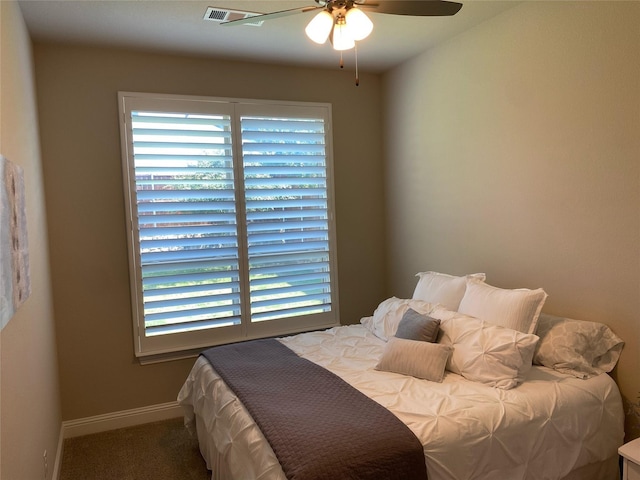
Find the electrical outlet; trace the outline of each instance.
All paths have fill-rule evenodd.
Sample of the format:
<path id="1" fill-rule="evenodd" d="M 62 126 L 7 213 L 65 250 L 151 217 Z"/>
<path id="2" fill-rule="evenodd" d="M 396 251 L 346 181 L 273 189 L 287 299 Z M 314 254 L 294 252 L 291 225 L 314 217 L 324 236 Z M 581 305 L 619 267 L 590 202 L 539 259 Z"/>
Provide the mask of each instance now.
<path id="1" fill-rule="evenodd" d="M 48 463 L 47 450 L 45 450 L 43 454 L 43 458 L 44 480 L 47 480 L 48 476 Z"/>

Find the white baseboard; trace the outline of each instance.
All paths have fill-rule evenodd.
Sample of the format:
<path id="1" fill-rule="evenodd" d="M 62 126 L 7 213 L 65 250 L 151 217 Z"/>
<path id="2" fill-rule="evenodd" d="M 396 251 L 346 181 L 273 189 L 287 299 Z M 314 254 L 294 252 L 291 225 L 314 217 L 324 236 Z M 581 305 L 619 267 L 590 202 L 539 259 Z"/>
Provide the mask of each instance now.
<path id="1" fill-rule="evenodd" d="M 64 428 L 62 424 L 59 433 L 58 445 L 55 458 L 52 474 L 52 480 L 58 480 L 59 478 L 60 471 L 62 459 L 64 440 Z"/>
<path id="2" fill-rule="evenodd" d="M 183 416 L 183 410 L 176 401 L 160 404 L 128 410 L 68 421 L 63 421 L 61 427 L 56 455 L 52 473 L 52 480 L 58 480 L 61 466 L 63 451 L 64 439 L 144 424 Z"/>
<path id="3" fill-rule="evenodd" d="M 128 410 L 62 422 L 63 438 L 69 438 L 112 430 L 179 417 L 183 416 L 183 410 L 176 401 L 160 404 Z"/>

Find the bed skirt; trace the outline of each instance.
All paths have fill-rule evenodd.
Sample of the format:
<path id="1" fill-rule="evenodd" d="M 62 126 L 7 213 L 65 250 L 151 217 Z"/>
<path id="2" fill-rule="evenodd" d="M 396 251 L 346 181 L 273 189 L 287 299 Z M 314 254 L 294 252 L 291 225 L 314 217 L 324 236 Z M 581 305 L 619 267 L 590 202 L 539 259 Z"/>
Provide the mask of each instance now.
<path id="1" fill-rule="evenodd" d="M 233 478 L 231 470 L 224 457 L 210 440 L 210 436 L 203 425 L 203 420 L 197 413 L 195 416 L 195 425 L 186 423 L 186 425 L 193 434 L 197 435 L 201 453 L 206 463 L 207 467 L 211 472 L 211 480 L 242 480 Z M 617 455 L 604 461 L 583 466 L 573 471 L 560 480 L 620 480 L 619 465 L 619 459 Z M 255 479 L 264 480 L 287 480 L 278 474 L 281 472 L 273 472 L 269 475 L 268 471 L 266 474 L 260 474 Z M 186 418 L 184 422 L 189 422 Z"/>

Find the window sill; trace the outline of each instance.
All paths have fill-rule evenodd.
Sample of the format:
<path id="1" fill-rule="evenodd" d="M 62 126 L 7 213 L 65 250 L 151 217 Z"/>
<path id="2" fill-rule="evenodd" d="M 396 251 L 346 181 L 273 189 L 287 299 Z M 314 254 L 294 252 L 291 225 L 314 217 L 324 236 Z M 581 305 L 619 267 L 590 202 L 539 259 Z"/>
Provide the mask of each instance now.
<path id="1" fill-rule="evenodd" d="M 136 357 L 141 365 L 148 365 L 193 358 L 196 358 L 204 348 L 199 349 L 187 350 L 172 352 Z"/>

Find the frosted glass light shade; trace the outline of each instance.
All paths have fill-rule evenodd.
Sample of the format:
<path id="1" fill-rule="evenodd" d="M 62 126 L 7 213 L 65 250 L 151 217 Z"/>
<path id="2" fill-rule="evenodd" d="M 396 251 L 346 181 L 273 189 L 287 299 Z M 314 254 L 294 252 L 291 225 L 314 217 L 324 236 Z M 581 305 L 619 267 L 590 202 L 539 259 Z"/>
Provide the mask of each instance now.
<path id="1" fill-rule="evenodd" d="M 334 20 L 333 16 L 325 10 L 324 10 L 319 13 L 310 21 L 305 29 L 307 36 L 316 43 L 321 44 L 325 43 L 330 33 L 333 26 Z"/>
<path id="2" fill-rule="evenodd" d="M 343 18 L 337 20 L 333 30 L 332 40 L 333 48 L 336 50 L 347 50 L 355 47 L 355 40 L 351 35 Z"/>
<path id="3" fill-rule="evenodd" d="M 352 8 L 347 11 L 345 18 L 346 25 L 352 38 L 357 41 L 363 40 L 365 38 L 373 31 L 373 23 L 363 11 L 357 8 Z"/>

